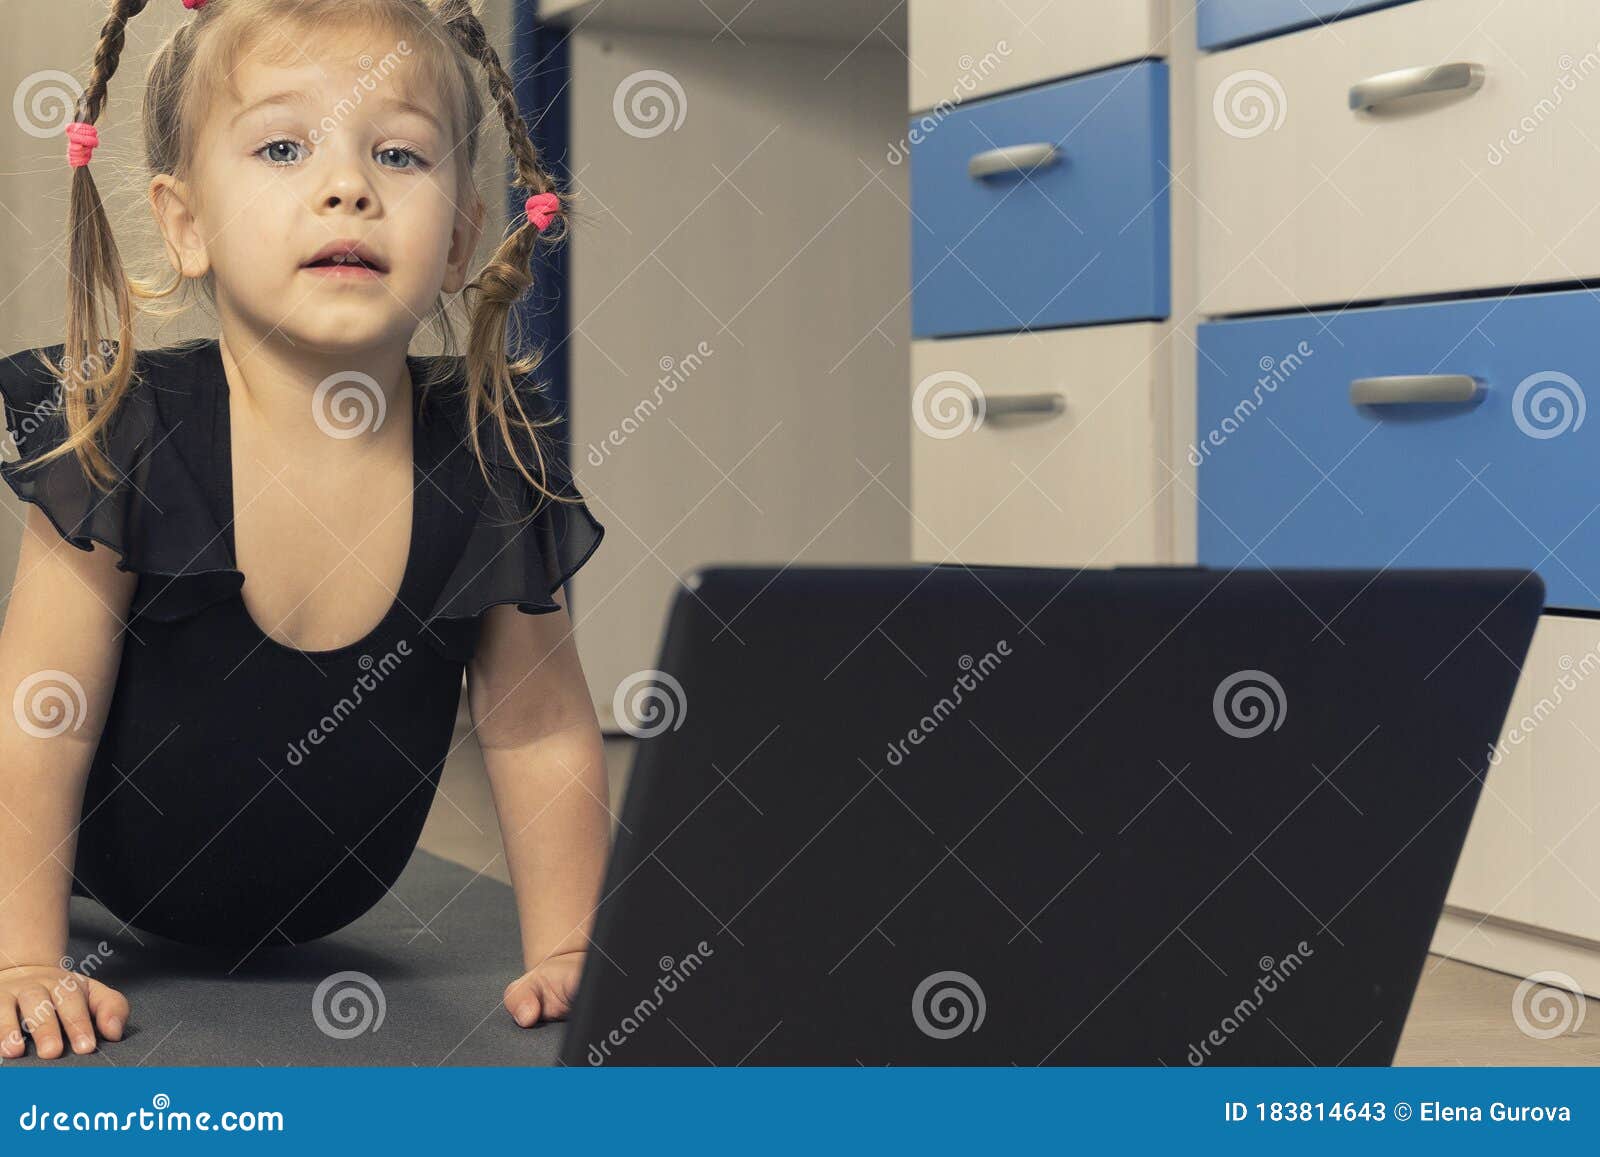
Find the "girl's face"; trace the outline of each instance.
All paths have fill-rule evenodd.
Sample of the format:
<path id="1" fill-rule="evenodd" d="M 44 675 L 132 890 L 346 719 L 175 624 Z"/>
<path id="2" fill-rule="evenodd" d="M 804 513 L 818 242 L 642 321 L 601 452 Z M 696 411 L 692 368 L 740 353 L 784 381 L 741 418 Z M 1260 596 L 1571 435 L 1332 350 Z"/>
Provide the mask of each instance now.
<path id="1" fill-rule="evenodd" d="M 152 181 L 151 198 L 177 267 L 188 277 L 215 270 L 219 307 L 259 335 L 332 351 L 404 346 L 433 309 L 438 293 L 460 291 L 481 233 L 483 212 L 471 190 L 460 188 L 461 155 L 439 98 L 421 84 L 409 59 L 394 51 L 375 64 L 373 56 L 354 49 L 345 56 L 289 67 L 261 64 L 247 56 L 234 78 L 243 99 L 227 98 L 207 112 L 191 186 L 163 174 Z M 381 264 L 382 272 L 352 275 L 308 268 L 324 246 L 343 241 L 357 242 Z"/>

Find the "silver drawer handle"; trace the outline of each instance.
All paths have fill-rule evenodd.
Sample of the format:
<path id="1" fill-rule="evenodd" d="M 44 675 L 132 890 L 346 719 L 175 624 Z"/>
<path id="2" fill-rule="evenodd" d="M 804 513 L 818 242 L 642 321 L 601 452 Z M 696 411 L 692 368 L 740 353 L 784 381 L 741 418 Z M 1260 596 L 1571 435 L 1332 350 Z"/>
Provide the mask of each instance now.
<path id="1" fill-rule="evenodd" d="M 1359 82 L 1349 89 L 1349 107 L 1353 110 L 1369 109 L 1401 99 L 1432 93 L 1452 91 L 1474 92 L 1483 85 L 1486 73 L 1483 65 L 1467 62 L 1453 62 L 1437 66 L 1423 66 L 1399 70 L 1376 75 Z"/>
<path id="2" fill-rule="evenodd" d="M 1002 174 L 1026 172 L 1034 168 L 1045 167 L 1058 163 L 1062 152 L 1053 144 L 1045 142 L 1017 145 L 993 149 L 975 155 L 969 160 L 968 175 L 975 179 L 981 179 Z"/>
<path id="3" fill-rule="evenodd" d="M 1058 391 L 1045 393 L 987 396 L 984 402 L 984 413 L 986 417 L 1009 417 L 1019 415 L 1044 414 L 1059 414 L 1066 409 L 1066 396 Z"/>
<path id="4" fill-rule="evenodd" d="M 1350 400 L 1353 405 L 1384 405 L 1470 402 L 1477 398 L 1481 386 L 1475 378 L 1465 375 L 1438 374 L 1434 375 L 1403 375 L 1366 378 L 1353 380 L 1350 385 Z"/>

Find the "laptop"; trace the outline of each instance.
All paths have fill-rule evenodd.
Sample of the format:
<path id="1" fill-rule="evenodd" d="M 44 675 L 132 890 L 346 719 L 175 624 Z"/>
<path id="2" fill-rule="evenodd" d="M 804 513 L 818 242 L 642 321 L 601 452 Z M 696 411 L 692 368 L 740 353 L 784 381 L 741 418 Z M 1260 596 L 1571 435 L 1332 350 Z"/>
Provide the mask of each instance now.
<path id="1" fill-rule="evenodd" d="M 1391 1062 L 1545 595 L 1537 574 L 1519 570 L 1213 570 L 1202 568 L 1066 569 L 916 564 L 880 567 L 705 567 L 676 594 L 656 668 L 618 689 L 620 718 L 639 740 L 587 962 L 559 1059 L 566 1065 L 1385 1065 Z"/>

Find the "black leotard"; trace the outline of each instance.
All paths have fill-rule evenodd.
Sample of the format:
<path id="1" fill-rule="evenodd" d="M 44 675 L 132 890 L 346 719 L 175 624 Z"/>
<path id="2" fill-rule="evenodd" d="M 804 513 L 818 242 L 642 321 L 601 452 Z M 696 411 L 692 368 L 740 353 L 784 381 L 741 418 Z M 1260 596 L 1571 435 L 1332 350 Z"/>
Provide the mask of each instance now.
<path id="1" fill-rule="evenodd" d="M 92 490 L 74 454 L 29 471 L 24 465 L 62 440 L 65 427 L 57 384 L 30 349 L 0 361 L 0 392 L 21 460 L 0 464 L 0 475 L 24 499 L 41 507 L 64 538 L 84 550 L 102 542 L 120 554 L 119 568 L 139 573 L 112 701 L 87 782 L 73 884 L 135 928 L 188 943 L 249 946 L 310 940 L 343 927 L 371 907 L 396 879 L 416 846 L 451 740 L 464 665 L 475 647 L 483 611 L 500 603 L 534 614 L 558 610 L 549 596 L 592 555 L 605 531 L 584 505 L 538 504 L 487 424 L 479 432 L 497 486 L 487 485 L 467 443 L 463 360 L 412 357 L 415 494 L 409 556 L 398 594 L 380 623 L 365 638 L 334 650 L 305 652 L 272 640 L 254 623 L 239 593 L 245 579 L 235 562 L 228 386 L 216 338 L 137 354 L 135 387 L 109 423 L 107 448 L 120 477 L 109 494 Z M 24 695 L 36 735 L 83 720 L 70 672 L 42 672 Z M 546 453 L 550 489 L 577 496 L 565 464 Z M 58 365 L 63 346 L 42 349 Z"/>

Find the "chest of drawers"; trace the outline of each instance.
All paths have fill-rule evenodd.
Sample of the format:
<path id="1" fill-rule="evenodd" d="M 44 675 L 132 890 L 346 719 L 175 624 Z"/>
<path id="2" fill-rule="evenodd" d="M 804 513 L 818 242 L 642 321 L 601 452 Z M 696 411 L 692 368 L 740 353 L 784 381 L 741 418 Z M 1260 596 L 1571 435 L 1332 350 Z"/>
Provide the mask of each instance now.
<path id="1" fill-rule="evenodd" d="M 911 0 L 913 180 L 912 512 L 919 560 L 1008 564 L 1204 563 L 1215 566 L 1528 566 L 1541 572 L 1549 599 L 1435 942 L 1436 950 L 1523 975 L 1554 962 L 1600 995 L 1600 647 L 1600 422 L 1586 411 L 1600 377 L 1600 295 L 1589 289 L 1600 269 L 1600 6 L 1573 0 L 1222 0 L 1105 6 Z"/>

